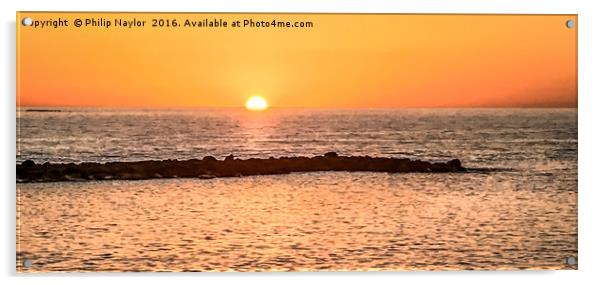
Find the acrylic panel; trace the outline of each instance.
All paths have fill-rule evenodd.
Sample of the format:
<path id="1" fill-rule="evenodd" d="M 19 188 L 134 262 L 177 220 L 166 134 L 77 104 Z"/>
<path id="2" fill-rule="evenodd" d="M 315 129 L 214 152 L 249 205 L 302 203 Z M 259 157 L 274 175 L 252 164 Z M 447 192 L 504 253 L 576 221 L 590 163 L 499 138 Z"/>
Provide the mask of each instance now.
<path id="1" fill-rule="evenodd" d="M 577 15 L 382 14 L 17 12 L 17 149 L 16 153 L 17 237 L 16 267 L 18 272 L 179 271 L 359 271 L 577 269 Z"/>

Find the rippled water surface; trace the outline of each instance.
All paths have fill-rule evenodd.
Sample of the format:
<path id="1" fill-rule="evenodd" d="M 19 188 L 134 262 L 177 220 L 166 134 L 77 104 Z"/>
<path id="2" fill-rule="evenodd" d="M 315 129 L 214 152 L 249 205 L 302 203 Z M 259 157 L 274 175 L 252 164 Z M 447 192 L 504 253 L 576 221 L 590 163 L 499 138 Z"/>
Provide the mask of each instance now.
<path id="1" fill-rule="evenodd" d="M 568 190 L 549 190 L 547 185 L 561 183 L 548 176 L 535 177 L 530 183 L 516 184 L 523 174 L 513 173 L 490 175 L 468 174 L 385 174 L 340 172 L 336 173 L 316 173 L 206 180 L 164 180 L 69 183 L 20 184 L 19 209 L 20 238 L 19 257 L 34 260 L 33 270 L 186 270 L 220 271 L 293 270 L 359 270 L 472 269 L 565 268 L 564 257 L 577 255 L 577 192 Z M 575 181 L 564 181 L 569 188 L 576 188 Z"/>
<path id="2" fill-rule="evenodd" d="M 562 163 L 576 159 L 577 147 L 577 109 L 425 109 L 391 110 L 353 110 L 277 109 L 262 113 L 233 109 L 132 110 L 92 109 L 61 109 L 57 112 L 32 112 L 21 108 L 17 114 L 18 139 L 17 162 L 30 159 L 40 163 L 47 162 L 134 161 L 154 159 L 191 159 L 211 155 L 221 159 L 231 153 L 240 158 L 253 157 L 319 155 L 333 150 L 345 155 L 387 156 L 442 160 L 457 158 L 472 166 L 514 166 L 524 161 Z"/>
<path id="3" fill-rule="evenodd" d="M 152 159 L 187 159 L 213 155 L 219 158 L 231 153 L 241 157 L 263 157 L 287 155 L 317 155 L 333 150 L 345 155 L 365 155 L 405 157 L 435 160 L 458 158 L 469 168 L 498 167 L 506 170 L 488 173 L 410 174 L 324 172 L 205 180 L 187 179 L 46 183 L 17 183 L 17 267 L 19 271 L 166 271 L 371 270 L 504 269 L 574 269 L 578 266 L 565 264 L 565 257 L 577 257 L 577 125 L 575 109 L 401 110 L 338 111 L 320 110 L 275 110 L 261 115 L 229 110 L 103 110 L 69 109 L 58 112 L 18 112 L 18 161 L 31 159 L 38 162 L 126 161 Z M 33 262 L 31 269 L 21 266 L 26 259 Z"/>

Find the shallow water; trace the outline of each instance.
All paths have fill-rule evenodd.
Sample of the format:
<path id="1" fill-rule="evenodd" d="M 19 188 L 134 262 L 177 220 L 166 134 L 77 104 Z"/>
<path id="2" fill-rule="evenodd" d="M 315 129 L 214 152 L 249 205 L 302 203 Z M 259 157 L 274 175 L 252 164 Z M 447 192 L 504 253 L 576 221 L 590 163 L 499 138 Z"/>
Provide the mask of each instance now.
<path id="1" fill-rule="evenodd" d="M 546 175 L 525 177 L 525 173 L 509 172 L 490 174 L 396 174 L 329 172 L 205 180 L 189 179 L 19 184 L 18 247 L 18 269 L 25 271 L 150 271 L 381 270 L 492 269 L 551 269 L 576 268 L 563 263 L 566 257 L 577 256 L 577 196 L 575 179 L 561 181 Z M 20 265 L 27 258 L 34 262 L 28 270 Z M 550 187 L 561 183 L 565 189 Z"/>

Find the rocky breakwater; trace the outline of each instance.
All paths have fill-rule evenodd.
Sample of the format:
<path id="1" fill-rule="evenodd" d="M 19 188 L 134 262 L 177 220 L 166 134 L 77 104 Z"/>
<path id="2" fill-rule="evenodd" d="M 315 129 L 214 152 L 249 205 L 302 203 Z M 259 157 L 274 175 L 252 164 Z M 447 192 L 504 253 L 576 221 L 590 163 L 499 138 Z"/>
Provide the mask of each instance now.
<path id="1" fill-rule="evenodd" d="M 389 158 L 362 156 L 340 156 L 332 151 L 321 156 L 307 157 L 287 157 L 260 159 L 258 158 L 238 159 L 231 155 L 222 160 L 209 156 L 200 159 L 193 159 L 182 161 L 174 160 L 128 162 L 88 163 L 63 163 L 55 164 L 51 163 L 37 164 L 30 160 L 25 161 L 16 166 L 17 182 L 85 181 L 90 180 L 130 180 L 168 178 L 193 178 L 208 179 L 222 177 L 234 177 L 256 175 L 288 174 L 294 172 L 306 172 L 331 171 L 407 173 L 414 172 L 465 172 L 466 170 L 457 158 L 444 163 L 440 162 L 431 162 L 401 158 Z"/>

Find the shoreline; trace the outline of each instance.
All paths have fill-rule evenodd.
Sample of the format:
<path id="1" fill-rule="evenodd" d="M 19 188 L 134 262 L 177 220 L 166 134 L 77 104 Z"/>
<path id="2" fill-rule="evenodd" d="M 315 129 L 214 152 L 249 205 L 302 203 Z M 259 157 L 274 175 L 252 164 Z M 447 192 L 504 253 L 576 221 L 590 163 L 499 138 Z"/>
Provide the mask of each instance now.
<path id="1" fill-rule="evenodd" d="M 468 172 L 457 158 L 446 162 L 432 162 L 402 158 L 390 158 L 363 156 L 340 156 L 335 152 L 328 152 L 321 156 L 307 157 L 254 158 L 244 159 L 238 159 L 231 155 L 222 160 L 207 156 L 202 159 L 149 161 L 129 162 L 85 163 L 51 163 L 37 164 L 29 159 L 16 166 L 17 183 L 72 181 L 125 180 L 137 180 L 167 178 L 194 178 L 205 179 L 259 175 L 287 174 L 297 172 L 345 171 L 352 172 L 377 172 L 400 173 L 412 173 L 416 172 L 431 173 Z"/>

